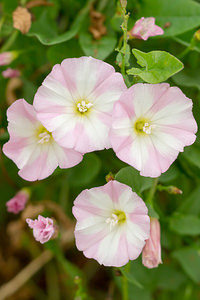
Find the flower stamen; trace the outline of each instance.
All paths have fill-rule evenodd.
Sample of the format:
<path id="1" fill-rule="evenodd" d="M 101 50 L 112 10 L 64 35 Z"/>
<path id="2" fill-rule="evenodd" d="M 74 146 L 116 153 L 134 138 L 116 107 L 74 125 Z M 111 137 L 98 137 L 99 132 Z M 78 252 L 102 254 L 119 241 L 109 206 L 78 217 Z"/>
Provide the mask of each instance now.
<path id="1" fill-rule="evenodd" d="M 51 137 L 51 135 L 49 133 L 45 132 L 41 133 L 39 135 L 40 140 L 39 138 L 38 143 L 43 144 L 49 142 L 49 141 Z"/>
<path id="2" fill-rule="evenodd" d="M 52 136 L 51 134 L 45 127 L 41 126 L 40 126 L 36 132 L 37 143 L 40 144 L 48 143 L 50 140 Z"/>
<path id="3" fill-rule="evenodd" d="M 113 228 L 117 225 L 124 223 L 126 220 L 126 216 L 124 212 L 122 211 L 116 211 L 110 215 L 112 216 L 106 219 L 106 221 L 107 224 L 110 224 L 110 230 L 111 232 Z"/>
<path id="4" fill-rule="evenodd" d="M 143 133 L 144 132 L 147 134 L 151 134 L 152 128 L 152 124 L 151 126 L 148 122 L 146 123 L 145 123 L 142 129 L 143 129 Z"/>
<path id="5" fill-rule="evenodd" d="M 138 135 L 139 134 L 144 134 L 142 135 L 146 134 L 150 135 L 152 133 L 152 129 L 155 128 L 155 125 L 151 124 L 151 123 L 144 119 L 140 119 L 136 121 L 134 125 L 134 128 Z"/>
<path id="6" fill-rule="evenodd" d="M 81 101 L 77 103 L 77 108 L 78 112 L 83 113 L 87 112 L 93 105 L 91 102 L 86 103 L 86 101 L 84 100 Z"/>

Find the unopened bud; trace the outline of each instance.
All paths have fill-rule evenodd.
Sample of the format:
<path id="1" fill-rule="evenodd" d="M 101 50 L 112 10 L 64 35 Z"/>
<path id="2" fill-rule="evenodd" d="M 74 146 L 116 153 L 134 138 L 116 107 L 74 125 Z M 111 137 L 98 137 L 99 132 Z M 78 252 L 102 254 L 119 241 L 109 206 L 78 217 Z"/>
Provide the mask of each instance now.
<path id="1" fill-rule="evenodd" d="M 122 8 L 126 8 L 127 4 L 127 0 L 120 0 L 120 1 Z"/>
<path id="2" fill-rule="evenodd" d="M 8 51 L 10 52 L 6 52 L 0 53 L 0 66 L 2 66 L 10 64 L 18 55 L 17 51 Z"/>
<path id="3" fill-rule="evenodd" d="M 74 284 L 80 285 L 79 284 L 81 283 L 81 279 L 78 275 L 74 277 Z"/>
<path id="4" fill-rule="evenodd" d="M 19 77 L 20 75 L 20 71 L 16 69 L 9 68 L 7 69 L 2 72 L 2 76 L 5 78 L 10 78 Z"/>
<path id="5" fill-rule="evenodd" d="M 196 31 L 194 35 L 195 40 L 200 41 L 200 29 Z"/>
<path id="6" fill-rule="evenodd" d="M 106 180 L 106 182 L 108 182 L 115 179 L 115 177 L 113 173 L 111 172 L 108 173 L 110 174 L 107 174 L 105 178 Z"/>
<path id="7" fill-rule="evenodd" d="M 166 186 L 158 185 L 157 188 L 157 190 L 161 191 L 165 191 L 169 193 L 170 194 L 181 194 L 184 192 L 175 186 Z"/>
<path id="8" fill-rule="evenodd" d="M 150 236 L 148 240 L 147 240 L 142 252 L 142 262 L 145 267 L 149 268 L 149 269 L 158 267 L 158 265 L 162 263 L 161 254 L 160 234 L 160 225 L 159 221 L 155 218 L 150 218 Z"/>
<path id="9" fill-rule="evenodd" d="M 28 200 L 30 196 L 30 190 L 28 188 L 24 188 L 17 192 L 17 193 L 14 197 L 7 202 L 6 201 L 7 211 L 12 213 L 17 214 L 22 211 L 23 211 Z"/>
<path id="10" fill-rule="evenodd" d="M 169 194 L 181 194 L 184 192 L 178 188 L 174 186 L 169 186 L 167 190 Z"/>

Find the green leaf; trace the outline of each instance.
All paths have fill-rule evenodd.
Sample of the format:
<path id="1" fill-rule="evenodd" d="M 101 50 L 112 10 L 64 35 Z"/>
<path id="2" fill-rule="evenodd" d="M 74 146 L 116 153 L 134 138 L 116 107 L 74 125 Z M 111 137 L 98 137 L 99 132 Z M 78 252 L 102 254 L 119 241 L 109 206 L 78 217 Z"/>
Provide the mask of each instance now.
<path id="1" fill-rule="evenodd" d="M 156 271 L 156 284 L 158 288 L 165 290 L 175 291 L 180 288 L 181 284 L 183 284 L 186 280 L 186 276 L 181 272 L 176 270 L 172 265 L 167 265 L 163 264 L 159 266 L 159 267 Z"/>
<path id="2" fill-rule="evenodd" d="M 110 36 L 104 36 L 99 40 L 93 40 L 92 36 L 90 33 L 86 32 L 82 32 L 81 34 L 80 32 L 79 42 L 82 49 L 87 56 L 92 56 L 99 59 L 103 60 L 107 58 L 113 51 L 115 48 L 117 41 L 117 40 L 116 36 L 112 35 L 114 36 L 108 35 Z"/>
<path id="3" fill-rule="evenodd" d="M 4 11 L 6 14 L 10 14 L 11 15 L 15 9 L 16 9 L 19 4 L 18 0 L 6 1 L 8 0 L 2 0 L 3 7 Z"/>
<path id="4" fill-rule="evenodd" d="M 142 68 L 131 68 L 126 72 L 130 75 L 136 75 L 140 77 L 145 81 L 153 84 L 162 82 L 167 80 L 167 79 L 175 74 L 180 71 L 183 67 L 183 65 L 181 61 L 180 61 L 175 57 L 169 53 L 164 51 L 153 51 L 146 53 L 136 49 L 133 49 L 132 51 L 137 60 L 137 62 Z"/>
<path id="5" fill-rule="evenodd" d="M 194 215 L 183 215 L 179 213 L 176 213 L 170 217 L 169 222 L 170 229 L 179 234 L 184 235 L 189 235 L 194 236 L 200 234 L 200 218 Z"/>
<path id="6" fill-rule="evenodd" d="M 152 207 L 150 203 L 146 203 L 146 205 L 148 209 L 148 215 L 153 218 L 159 219 L 159 215 L 157 213 Z"/>
<path id="7" fill-rule="evenodd" d="M 194 70 L 184 70 L 178 74 L 177 74 L 173 77 L 173 81 L 178 85 L 188 87 L 193 87 L 198 89 L 199 91 L 200 89 L 200 74 L 198 69 Z"/>
<path id="8" fill-rule="evenodd" d="M 159 177 L 159 182 L 164 183 L 165 183 L 175 180 L 179 175 L 180 177 L 180 171 L 176 165 L 174 164 L 172 164 L 168 170 Z"/>
<path id="9" fill-rule="evenodd" d="M 142 284 L 137 280 L 135 278 L 130 272 L 126 272 L 124 269 L 124 267 L 120 267 L 122 268 L 119 268 L 124 277 L 128 280 L 128 282 L 136 286 L 141 289 L 142 289 L 144 288 Z"/>
<path id="10" fill-rule="evenodd" d="M 77 40 L 73 39 L 69 41 L 64 43 L 55 45 L 50 47 L 49 48 L 47 51 L 47 55 L 48 59 L 53 65 L 57 63 L 61 63 L 65 58 L 68 58 L 79 57 L 83 55 L 83 53 L 81 49 Z"/>
<path id="11" fill-rule="evenodd" d="M 200 214 L 199 196 L 200 194 L 200 187 L 197 187 L 185 200 L 181 205 L 178 210 L 179 210 L 179 212 L 190 214 L 196 215 Z"/>
<path id="12" fill-rule="evenodd" d="M 128 66 L 130 65 L 129 62 L 131 52 L 130 51 L 130 46 L 127 44 L 125 56 L 125 66 L 129 67 Z M 119 52 L 116 57 L 116 62 L 120 67 L 120 65 L 122 62 L 122 54 Z M 121 48 L 120 52 L 122 50 Z"/>
<path id="13" fill-rule="evenodd" d="M 124 168 L 123 168 L 116 174 L 115 179 L 120 182 L 126 184 L 131 187 L 133 191 L 140 194 L 141 193 L 145 190 L 150 188 L 151 187 L 153 183 L 153 179 L 151 178 L 141 176 L 137 170 L 132 167 L 126 167 Z"/>
<path id="14" fill-rule="evenodd" d="M 99 158 L 96 154 L 92 153 L 87 153 L 89 154 L 85 154 L 82 162 L 76 166 L 71 169 L 70 172 L 68 180 L 69 184 L 74 187 L 87 185 L 88 184 L 97 176 L 100 170 L 101 166 L 101 162 Z"/>
<path id="15" fill-rule="evenodd" d="M 137 16 L 137 18 L 144 17 L 148 17 L 153 16 L 156 20 L 156 24 L 160 26 L 164 29 L 164 35 L 160 37 L 174 36 L 183 33 L 196 27 L 200 25 L 200 4 L 194 1 L 190 0 L 143 0 L 140 12 Z M 169 28 L 165 28 L 166 23 L 170 24 Z"/>
<path id="16" fill-rule="evenodd" d="M 45 11 L 37 21 L 32 23 L 31 29 L 27 35 L 30 36 L 35 36 L 42 44 L 47 45 L 53 45 L 65 42 L 71 39 L 79 32 L 84 21 L 88 14 L 91 4 L 95 1 L 93 0 L 88 0 L 85 6 L 78 14 L 74 21 L 74 22 L 71 27 L 70 30 L 60 35 L 57 35 L 55 31 L 52 27 L 50 22 L 47 18 L 47 15 Z"/>
<path id="17" fill-rule="evenodd" d="M 191 146 L 192 147 L 187 147 L 183 153 L 181 155 L 181 159 L 185 159 L 190 163 L 199 168 L 200 168 L 200 145 L 196 143 Z"/>
<path id="18" fill-rule="evenodd" d="M 187 247 L 173 252 L 173 257 L 178 260 L 178 261 L 184 270 L 185 272 L 194 282 L 199 283 L 200 283 L 200 250 L 191 247 Z"/>

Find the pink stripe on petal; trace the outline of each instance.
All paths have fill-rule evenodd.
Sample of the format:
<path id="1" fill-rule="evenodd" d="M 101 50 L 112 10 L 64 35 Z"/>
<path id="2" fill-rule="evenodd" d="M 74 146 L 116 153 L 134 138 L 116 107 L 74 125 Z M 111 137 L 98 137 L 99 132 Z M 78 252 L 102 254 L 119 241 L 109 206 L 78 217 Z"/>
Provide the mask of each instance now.
<path id="1" fill-rule="evenodd" d="M 58 165 L 57 159 L 56 158 L 54 154 L 51 149 L 50 149 L 47 145 L 46 150 L 42 150 L 43 147 L 37 147 L 33 154 L 32 154 L 31 158 L 27 164 L 19 171 L 19 175 L 24 179 L 30 181 L 41 180 L 51 175 Z"/>
<path id="2" fill-rule="evenodd" d="M 35 148 L 35 145 L 33 144 L 29 144 L 28 140 L 25 138 L 11 138 L 3 147 L 3 151 L 5 155 L 14 161 L 18 168 L 22 168 L 26 164 Z"/>
<path id="3" fill-rule="evenodd" d="M 11 122 L 16 118 L 22 117 L 29 120 L 29 122 L 35 123 L 37 121 L 36 116 L 36 114 L 34 110 L 31 105 L 27 103 L 24 99 L 20 99 L 18 100 L 17 100 L 8 108 L 7 113 L 8 121 L 12 121 Z"/>
<path id="4" fill-rule="evenodd" d="M 72 94 L 76 91 L 76 82 L 71 79 L 73 78 L 70 78 L 71 74 L 73 74 L 76 72 L 75 68 L 72 70 L 69 69 L 71 68 L 66 68 L 68 72 L 65 72 L 65 68 L 64 67 L 65 63 L 60 64 L 62 65 L 55 65 L 50 73 L 53 79 L 59 82 L 70 91 L 71 95 Z M 71 70 L 72 71 L 72 73 L 70 72 Z"/>
<path id="5" fill-rule="evenodd" d="M 156 113 L 161 114 L 166 116 L 166 109 L 167 111 L 168 109 L 171 114 L 179 115 L 177 113 L 188 109 L 191 111 L 192 106 L 192 102 L 191 99 L 187 98 L 178 87 L 169 87 L 168 85 L 168 88 L 163 95 L 160 96 L 151 108 L 151 112 L 154 116 L 154 119 L 158 117 Z"/>
<path id="6" fill-rule="evenodd" d="M 96 108 L 97 106 L 101 111 L 112 112 L 113 106 L 113 105 L 119 98 L 123 91 L 126 91 L 127 89 L 122 76 L 120 73 L 112 73 L 109 77 L 102 82 L 93 92 L 89 97 L 91 100 L 93 99 Z"/>
<path id="7" fill-rule="evenodd" d="M 108 77 L 114 72 L 114 68 L 110 65 L 98 60 L 91 57 L 82 57 L 80 58 L 76 58 L 68 59 L 64 60 L 61 64 L 62 69 L 64 74 L 73 85 L 77 84 L 76 85 L 76 91 L 73 93 L 75 97 L 84 98 L 89 96 L 91 92 L 95 89 Z"/>
<path id="8" fill-rule="evenodd" d="M 53 143 L 52 146 L 60 168 L 70 168 L 76 165 L 80 162 L 81 162 L 83 158 L 82 154 L 72 149 L 68 149 L 60 147 L 57 143 Z"/>

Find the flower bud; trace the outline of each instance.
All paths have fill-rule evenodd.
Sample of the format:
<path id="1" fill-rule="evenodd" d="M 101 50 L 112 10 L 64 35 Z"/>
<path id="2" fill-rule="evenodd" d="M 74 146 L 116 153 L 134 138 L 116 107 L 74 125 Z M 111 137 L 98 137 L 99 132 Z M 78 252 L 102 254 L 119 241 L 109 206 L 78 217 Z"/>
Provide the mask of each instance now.
<path id="1" fill-rule="evenodd" d="M 11 199 L 6 203 L 7 209 L 7 211 L 12 213 L 17 214 L 21 211 L 24 210 L 27 200 L 29 199 L 30 193 L 28 189 L 22 189 Z"/>
<path id="2" fill-rule="evenodd" d="M 160 234 L 160 225 L 159 221 L 155 218 L 150 218 L 150 238 L 147 240 L 142 252 L 142 262 L 144 266 L 151 269 L 151 268 L 155 268 L 158 267 L 159 264 L 162 263 L 161 256 Z"/>
<path id="3" fill-rule="evenodd" d="M 7 69 L 2 72 L 2 76 L 5 78 L 10 78 L 19 77 L 20 75 L 20 71 L 16 69 L 13 69 L 9 68 Z"/>
<path id="4" fill-rule="evenodd" d="M 106 178 L 106 182 L 108 182 L 115 179 L 115 177 L 113 173 L 111 172 L 110 172 L 106 175 L 105 180 Z"/>
<path id="5" fill-rule="evenodd" d="M 33 229 L 33 234 L 36 241 L 38 241 L 43 244 L 44 243 L 48 241 L 54 235 L 55 231 L 54 225 L 52 219 L 47 217 L 47 218 L 44 217 L 40 215 L 39 214 L 38 219 L 34 220 L 27 218 L 26 221 L 29 227 Z"/>
<path id="6" fill-rule="evenodd" d="M 127 0 L 120 0 L 120 1 L 122 8 L 126 8 L 127 4 Z"/>
<path id="7" fill-rule="evenodd" d="M 199 29 L 195 32 L 194 37 L 194 38 L 196 41 L 200 41 L 200 29 Z"/>
<path id="8" fill-rule="evenodd" d="M 168 193 L 171 194 L 181 194 L 184 192 L 175 186 L 169 186 L 167 190 Z"/>
<path id="9" fill-rule="evenodd" d="M 11 52 L 6 52 L 0 53 L 0 66 L 8 65 L 9 64 L 17 57 L 17 52 L 15 51 L 9 51 Z"/>

